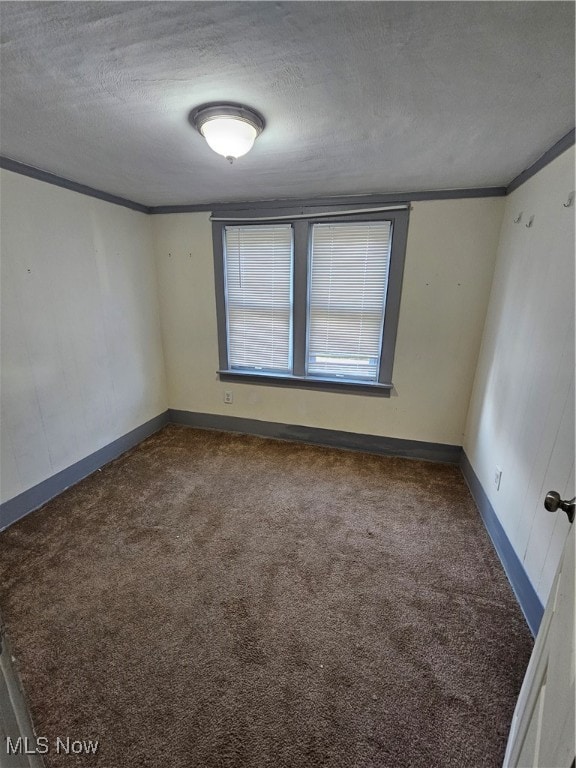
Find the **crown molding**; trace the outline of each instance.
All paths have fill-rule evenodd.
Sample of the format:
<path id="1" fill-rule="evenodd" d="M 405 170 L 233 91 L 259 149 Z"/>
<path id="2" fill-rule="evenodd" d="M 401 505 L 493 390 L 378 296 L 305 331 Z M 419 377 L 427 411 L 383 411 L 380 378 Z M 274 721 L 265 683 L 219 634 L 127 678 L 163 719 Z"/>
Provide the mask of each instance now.
<path id="1" fill-rule="evenodd" d="M 293 198 L 234 202 L 149 206 L 85 185 L 55 174 L 0 155 L 0 168 L 7 170 L 136 211 L 152 215 L 197 212 L 211 212 L 216 209 L 220 212 L 260 209 L 277 209 L 289 207 L 333 206 L 337 212 L 339 206 L 362 205 L 371 206 L 392 203 L 491 197 L 502 197 L 511 193 L 574 144 L 576 139 L 576 129 L 573 128 L 549 149 L 534 163 L 513 179 L 507 186 L 418 191 L 411 192 L 340 196 L 313 198 Z"/>
<path id="2" fill-rule="evenodd" d="M 57 175 L 47 171 L 14 160 L 5 156 L 0 155 L 0 168 L 63 188 L 127 208 L 144 213 L 150 213 L 149 207 L 131 200 L 99 190 Z"/>
<path id="3" fill-rule="evenodd" d="M 515 190 L 561 154 L 574 145 L 575 139 L 576 129 L 573 128 L 564 136 L 544 153 L 539 159 L 528 168 L 523 171 L 511 181 L 506 190 L 507 195 Z"/>

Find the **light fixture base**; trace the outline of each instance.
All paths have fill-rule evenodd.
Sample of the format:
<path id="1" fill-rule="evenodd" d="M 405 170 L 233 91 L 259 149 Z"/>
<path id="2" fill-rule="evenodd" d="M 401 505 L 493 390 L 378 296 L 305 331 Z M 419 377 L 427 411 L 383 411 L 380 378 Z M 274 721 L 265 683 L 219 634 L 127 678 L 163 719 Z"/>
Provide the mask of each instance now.
<path id="1" fill-rule="evenodd" d="M 263 131 L 265 124 L 263 117 L 255 110 L 240 104 L 231 102 L 220 102 L 216 103 L 209 103 L 201 105 L 193 109 L 189 114 L 189 122 L 200 134 L 202 126 L 209 120 L 219 117 L 230 117 L 238 119 L 251 124 L 255 129 L 258 135 Z"/>

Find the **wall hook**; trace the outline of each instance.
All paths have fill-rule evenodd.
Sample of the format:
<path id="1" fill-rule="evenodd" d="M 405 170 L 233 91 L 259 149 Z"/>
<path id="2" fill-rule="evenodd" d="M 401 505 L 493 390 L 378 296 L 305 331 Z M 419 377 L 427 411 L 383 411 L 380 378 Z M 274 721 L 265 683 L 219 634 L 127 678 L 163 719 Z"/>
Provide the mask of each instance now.
<path id="1" fill-rule="evenodd" d="M 516 223 L 520 223 L 520 220 L 521 222 L 523 212 L 521 211 L 518 216 L 518 217 L 513 220 L 515 224 Z"/>
<path id="2" fill-rule="evenodd" d="M 566 203 L 563 203 L 563 207 L 567 207 L 565 208 L 571 207 L 574 201 L 575 193 L 573 190 L 569 195 Z"/>
<path id="3" fill-rule="evenodd" d="M 534 219 L 534 215 L 532 215 L 529 220 L 527 224 L 525 226 L 528 228 L 532 227 Z"/>

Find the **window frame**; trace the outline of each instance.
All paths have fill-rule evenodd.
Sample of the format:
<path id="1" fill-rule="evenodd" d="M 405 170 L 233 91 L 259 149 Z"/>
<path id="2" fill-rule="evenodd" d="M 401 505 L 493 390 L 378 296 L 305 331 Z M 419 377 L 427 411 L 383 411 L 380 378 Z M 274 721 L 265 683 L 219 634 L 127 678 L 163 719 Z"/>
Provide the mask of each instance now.
<path id="1" fill-rule="evenodd" d="M 364 208 L 353 212 L 350 205 L 343 214 L 332 209 L 262 210 L 248 209 L 236 212 L 223 211 L 220 215 L 214 210 L 212 226 L 219 357 L 219 381 L 335 392 L 345 392 L 374 396 L 389 397 L 393 388 L 392 375 L 401 299 L 410 205 L 402 202 L 397 209 L 368 211 Z M 392 238 L 378 377 L 375 382 L 306 375 L 306 352 L 308 324 L 308 273 L 310 261 L 311 229 L 314 224 L 358 222 L 391 221 Z M 291 224 L 293 231 L 293 261 L 292 270 L 293 282 L 292 351 L 292 373 L 287 375 L 229 369 L 228 362 L 227 320 L 225 286 L 224 241 L 226 226 L 254 226 L 280 223 Z"/>

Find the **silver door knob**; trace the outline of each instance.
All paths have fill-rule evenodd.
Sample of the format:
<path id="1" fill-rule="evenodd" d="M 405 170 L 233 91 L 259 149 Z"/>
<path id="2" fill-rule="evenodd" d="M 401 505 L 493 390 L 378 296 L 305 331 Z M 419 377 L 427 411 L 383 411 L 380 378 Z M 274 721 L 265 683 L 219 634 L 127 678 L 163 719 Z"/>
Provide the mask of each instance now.
<path id="1" fill-rule="evenodd" d="M 551 491 L 546 494 L 544 505 L 547 510 L 551 512 L 556 512 L 559 508 L 566 512 L 568 518 L 571 523 L 574 521 L 576 508 L 576 497 L 569 500 L 562 500 L 559 493 L 555 491 Z"/>

